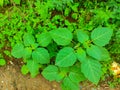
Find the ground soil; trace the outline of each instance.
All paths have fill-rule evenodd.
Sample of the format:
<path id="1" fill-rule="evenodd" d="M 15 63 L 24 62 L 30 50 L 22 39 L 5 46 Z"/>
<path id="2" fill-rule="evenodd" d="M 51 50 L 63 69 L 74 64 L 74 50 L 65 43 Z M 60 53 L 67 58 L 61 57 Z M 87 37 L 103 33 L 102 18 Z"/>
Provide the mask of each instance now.
<path id="1" fill-rule="evenodd" d="M 39 74 L 36 78 L 32 78 L 28 75 L 25 76 L 21 74 L 19 65 L 17 65 L 12 62 L 11 63 L 3 67 L 0 67 L 0 90 L 61 90 L 59 83 L 55 82 L 50 82 L 45 79 L 40 75 Z M 109 88 L 108 85 L 104 84 L 103 84 L 100 86 L 96 87 L 92 84 L 88 83 L 82 83 L 81 88 L 81 90 L 120 90 L 120 87 L 113 89 Z"/>
<path id="2" fill-rule="evenodd" d="M 6 65 L 8 66 L 0 67 L 0 90 L 61 90 L 58 83 L 54 82 L 50 82 L 46 80 L 40 75 L 39 74 L 36 78 L 32 78 L 28 75 L 25 76 L 21 74 L 20 69 L 17 65 Z"/>

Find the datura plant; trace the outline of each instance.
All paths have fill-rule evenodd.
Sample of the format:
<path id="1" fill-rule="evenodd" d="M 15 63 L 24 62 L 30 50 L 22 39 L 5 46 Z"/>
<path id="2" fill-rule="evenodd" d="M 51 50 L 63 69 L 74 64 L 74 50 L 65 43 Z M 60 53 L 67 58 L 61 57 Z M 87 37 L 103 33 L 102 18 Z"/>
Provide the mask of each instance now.
<path id="1" fill-rule="evenodd" d="M 68 90 L 79 90 L 79 82 L 83 81 L 87 79 L 93 83 L 97 85 L 102 75 L 102 68 L 101 62 L 104 62 L 110 60 L 109 52 L 107 50 L 104 46 L 109 43 L 110 40 L 113 32 L 113 30 L 107 27 L 98 27 L 93 30 L 90 32 L 78 29 L 71 31 L 67 28 L 63 28 L 59 27 L 52 30 L 39 33 L 35 35 L 28 32 L 26 32 L 23 36 L 23 40 L 21 43 L 17 43 L 13 48 L 11 54 L 16 58 L 23 58 L 24 63 L 26 63 L 22 66 L 21 70 L 23 74 L 26 74 L 30 72 L 32 78 L 33 77 L 34 77 L 40 73 L 48 80 L 52 81 L 54 80 L 60 82 L 61 80 L 62 84 L 61 85 L 63 89 L 68 87 Z"/>

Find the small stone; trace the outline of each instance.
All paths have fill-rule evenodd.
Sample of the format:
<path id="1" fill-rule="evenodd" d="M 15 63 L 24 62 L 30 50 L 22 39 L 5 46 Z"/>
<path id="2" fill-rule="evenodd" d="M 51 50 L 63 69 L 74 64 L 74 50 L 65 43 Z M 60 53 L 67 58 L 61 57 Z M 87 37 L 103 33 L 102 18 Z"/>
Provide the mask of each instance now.
<path id="1" fill-rule="evenodd" d="M 13 65 L 13 62 L 12 61 L 8 61 L 11 62 L 9 63 Z"/>

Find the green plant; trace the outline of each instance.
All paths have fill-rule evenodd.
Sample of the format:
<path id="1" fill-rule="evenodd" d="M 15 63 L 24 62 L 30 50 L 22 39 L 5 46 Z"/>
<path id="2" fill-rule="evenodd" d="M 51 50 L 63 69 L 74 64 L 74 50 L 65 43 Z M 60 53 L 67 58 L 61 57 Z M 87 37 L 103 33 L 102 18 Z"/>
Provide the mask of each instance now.
<path id="1" fill-rule="evenodd" d="M 74 45 L 71 46 L 73 37 L 74 39 L 72 32 L 68 31 L 70 30 L 66 28 L 59 28 L 52 30 L 48 32 L 44 32 L 40 34 L 37 35 L 37 37 L 29 33 L 25 33 L 23 37 L 23 42 L 20 43 L 15 45 L 12 50 L 12 55 L 17 58 L 23 58 L 25 63 L 26 63 L 23 67 L 22 65 L 22 70 L 21 70 L 23 74 L 27 74 L 29 70 L 29 73 L 30 71 L 32 77 L 35 77 L 39 72 L 40 67 L 43 71 L 42 70 L 42 75 L 47 79 L 51 81 L 53 80 L 60 81 L 62 80 L 63 82 L 62 86 L 65 87 L 73 88 L 71 86 L 75 85 L 73 86 L 78 90 L 78 86 L 80 81 L 83 80 L 85 80 L 85 77 L 89 80 L 95 84 L 97 84 L 99 81 L 102 74 L 101 66 L 100 62 L 102 61 L 106 61 L 110 59 L 108 52 L 103 46 L 104 46 L 109 43 L 109 41 L 112 35 L 112 30 L 106 27 L 98 27 L 92 31 L 90 36 L 84 31 L 80 30 L 76 30 L 74 31 L 76 35 L 78 43 L 77 47 L 74 48 Z M 54 41 L 57 45 L 59 45 L 62 47 L 61 48 L 56 55 L 56 59 L 54 58 L 52 59 L 55 59 L 52 65 L 50 63 L 51 61 L 49 51 L 44 47 L 46 47 L 51 43 Z M 64 72 L 64 68 L 70 68 L 76 67 L 75 70 L 71 69 L 72 70 L 66 69 Z M 70 84 L 70 86 L 66 86 L 65 82 L 69 82 Z M 78 79 L 77 81 L 73 80 L 77 78 Z M 73 79 L 71 82 L 71 78 Z M 48 66 L 45 65 L 47 64 Z M 107 39 L 106 37 L 107 35 Z"/>
<path id="2" fill-rule="evenodd" d="M 55 80 L 61 82 L 61 86 L 63 90 L 79 90 L 79 82 L 86 80 L 88 80 L 97 85 L 101 78 L 105 77 L 102 75 L 108 74 L 107 71 L 110 68 L 106 66 L 109 65 L 111 61 L 109 53 L 107 49 L 109 45 L 108 44 L 111 38 L 113 31 L 118 30 L 116 35 L 113 35 L 112 40 L 114 39 L 117 43 L 119 40 L 119 29 L 118 29 L 119 25 L 119 4 L 115 1 L 111 0 L 107 2 L 102 1 L 98 1 L 94 2 L 86 0 L 85 1 L 71 0 L 28 0 L 22 1 L 24 0 L 10 0 L 13 2 L 8 2 L 8 4 L 14 4 L 10 8 L 0 13 L 0 50 L 1 53 L 3 49 L 3 53 L 10 57 L 11 55 L 15 58 L 22 58 L 24 63 L 24 64 L 21 68 L 21 72 L 25 75 L 29 73 L 31 74 L 31 77 L 34 77 L 40 73 L 48 80 L 52 81 Z M 114 43 L 111 50 L 118 50 Z M 6 5 L 4 1 L 4 3 L 1 1 L 0 5 L 2 6 Z M 4 62 L 2 58 L 2 63 Z M 8 0 L 2 0 L 7 1 Z"/>
<path id="3" fill-rule="evenodd" d="M 21 0 L 0 0 L 0 6 L 3 6 L 9 4 L 15 4 L 20 5 Z"/>

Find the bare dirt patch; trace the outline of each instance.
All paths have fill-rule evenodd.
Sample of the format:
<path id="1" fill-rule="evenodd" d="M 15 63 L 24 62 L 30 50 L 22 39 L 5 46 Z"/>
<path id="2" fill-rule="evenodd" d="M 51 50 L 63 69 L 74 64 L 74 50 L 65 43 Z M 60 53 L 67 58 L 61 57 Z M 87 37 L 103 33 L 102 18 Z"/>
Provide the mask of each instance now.
<path id="1" fill-rule="evenodd" d="M 20 69 L 17 65 L 6 65 L 8 66 L 0 67 L 0 90 L 61 90 L 58 83 L 54 82 L 50 82 L 46 80 L 40 75 L 36 76 L 38 77 L 32 78 L 28 75 L 25 76 L 21 74 Z"/>

